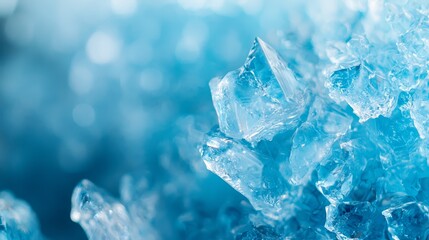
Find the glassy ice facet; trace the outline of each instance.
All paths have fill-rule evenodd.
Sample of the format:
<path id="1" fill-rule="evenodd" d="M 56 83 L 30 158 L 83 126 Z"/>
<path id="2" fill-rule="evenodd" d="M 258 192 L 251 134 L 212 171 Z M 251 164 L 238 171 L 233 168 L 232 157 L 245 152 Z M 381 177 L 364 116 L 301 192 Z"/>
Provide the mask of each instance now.
<path id="1" fill-rule="evenodd" d="M 390 118 L 381 117 L 375 120 L 375 129 L 371 128 L 370 130 L 374 136 L 374 140 L 378 145 L 381 158 L 381 164 L 387 171 L 386 175 L 389 176 L 386 180 L 386 186 L 389 186 L 390 191 L 398 191 L 401 189 L 411 196 L 415 196 L 419 190 L 419 178 L 428 177 L 429 172 L 427 160 L 420 152 L 422 144 L 419 134 L 413 123 L 408 109 L 409 103 L 401 104 L 404 100 L 399 100 L 400 107 L 393 112 Z"/>
<path id="2" fill-rule="evenodd" d="M 376 209 L 371 203 L 367 202 L 342 202 L 342 203 L 330 205 L 326 208 L 326 222 L 325 227 L 330 231 L 336 233 L 338 239 L 377 239 L 371 236 L 374 234 L 373 231 L 382 231 L 382 229 L 376 229 L 375 217 L 376 213 Z"/>
<path id="3" fill-rule="evenodd" d="M 209 133 L 205 142 L 200 151 L 207 168 L 209 170 L 216 174 L 248 199 L 256 210 L 260 210 L 268 216 L 275 218 L 290 217 L 293 205 L 289 204 L 293 199 L 294 192 L 292 188 L 279 172 L 277 168 L 273 168 L 265 162 L 272 159 L 265 159 L 251 148 L 248 143 L 230 138 L 226 136 L 216 128 Z"/>
<path id="4" fill-rule="evenodd" d="M 331 74 L 327 85 L 331 92 L 331 96 L 336 100 L 344 100 L 353 108 L 354 112 L 360 119 L 363 122 L 371 118 L 376 118 L 381 115 L 388 117 L 395 107 L 398 93 L 394 85 L 385 79 L 386 77 L 382 70 L 367 62 L 362 62 L 360 64 L 336 70 Z"/>
<path id="5" fill-rule="evenodd" d="M 414 202 L 408 202 L 398 206 L 392 207 L 382 212 L 385 217 L 388 225 L 388 230 L 392 238 L 396 240 L 403 239 L 427 239 L 429 236 L 429 211 L 428 207 L 420 203 Z"/>
<path id="6" fill-rule="evenodd" d="M 257 37 L 255 42 L 243 67 L 229 73 L 221 79 L 218 78 L 211 80 L 210 85 L 213 101 L 219 120 L 220 130 L 229 136 L 238 139 L 245 139 L 250 142 L 258 142 L 263 139 L 271 139 L 277 132 L 296 127 L 302 114 L 306 111 L 307 100 L 305 91 L 300 83 L 275 50 L 266 43 Z"/>
<path id="7" fill-rule="evenodd" d="M 310 111 L 307 121 L 300 126 L 296 131 L 293 137 L 293 144 L 289 160 L 292 173 L 291 181 L 295 184 L 305 184 L 310 178 L 311 174 L 321 161 L 329 156 L 332 146 L 335 141 L 349 130 L 353 119 L 341 108 L 328 100 L 316 98 Z"/>
<path id="8" fill-rule="evenodd" d="M 356 186 L 360 179 L 362 173 L 366 165 L 366 160 L 363 155 L 359 156 L 359 152 L 356 148 L 363 147 L 358 145 L 358 141 L 348 141 L 334 144 L 331 155 L 323 162 L 317 170 L 318 178 L 316 185 L 320 192 L 331 201 L 340 201 L 345 199 Z"/>

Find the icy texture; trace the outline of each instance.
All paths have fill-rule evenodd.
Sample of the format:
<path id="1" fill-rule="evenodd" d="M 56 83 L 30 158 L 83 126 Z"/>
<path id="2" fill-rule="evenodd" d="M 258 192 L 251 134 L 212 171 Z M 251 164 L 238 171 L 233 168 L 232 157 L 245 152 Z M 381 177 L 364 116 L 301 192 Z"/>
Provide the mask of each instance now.
<path id="1" fill-rule="evenodd" d="M 372 204 L 368 202 L 342 202 L 342 203 L 330 205 L 326 209 L 326 220 L 325 227 L 330 231 L 336 233 L 338 239 L 382 239 L 383 235 L 383 229 L 377 221 L 380 221 L 379 217 L 376 213 L 376 207 L 372 206 Z M 384 221 L 382 218 L 381 221 Z"/>
<path id="2" fill-rule="evenodd" d="M 343 110 L 334 104 L 328 101 L 316 98 L 311 108 L 307 121 L 302 124 L 296 131 L 293 137 L 293 143 L 291 153 L 289 160 L 292 171 L 291 181 L 295 184 L 303 184 L 308 182 L 311 174 L 317 165 L 324 159 L 329 156 L 333 143 L 350 129 L 351 123 L 353 119 Z"/>
<path id="3" fill-rule="evenodd" d="M 375 62 L 376 60 L 383 61 L 389 56 L 384 56 L 380 59 L 376 59 L 377 56 L 368 55 L 368 60 L 364 60 L 356 65 L 334 71 L 330 76 L 327 85 L 331 92 L 331 96 L 337 100 L 345 100 L 353 109 L 355 114 L 359 116 L 361 121 L 365 121 L 371 118 L 376 118 L 381 115 L 388 117 L 395 107 L 398 94 L 398 90 L 395 83 L 384 80 L 387 78 L 386 74 L 381 68 L 381 66 L 389 68 L 391 66 L 383 66 L 384 62 Z M 391 54 L 388 52 L 384 52 L 383 54 Z"/>
<path id="4" fill-rule="evenodd" d="M 346 199 L 352 191 L 355 186 L 359 184 L 359 179 L 366 165 L 366 159 L 361 153 L 359 148 L 365 148 L 356 140 L 349 140 L 341 143 L 337 142 L 332 148 L 331 156 L 324 161 L 323 161 L 317 170 L 318 181 L 316 181 L 316 185 L 320 192 L 332 202 L 340 201 Z"/>
<path id="5" fill-rule="evenodd" d="M 276 0 L 267 4 L 263 1 L 8 1 L 18 6 L 0 20 L 0 187 L 18 188 L 21 196 L 33 203 L 42 220 L 48 223 L 44 228 L 50 239 L 80 238 L 62 229 L 65 224 L 73 234 L 77 231 L 74 223 L 64 224 L 66 217 L 60 216 L 69 205 L 63 202 L 62 208 L 57 205 L 64 192 L 81 176 L 93 179 L 101 186 L 111 187 L 129 169 L 136 171 L 124 176 L 117 200 L 97 188 L 87 192 L 94 201 L 85 209 L 74 208 L 75 215 L 92 238 L 127 238 L 131 239 L 335 239 L 342 238 L 390 239 L 398 235 L 404 238 L 402 229 L 414 229 L 410 238 L 424 238 L 423 232 L 408 225 L 416 218 L 395 218 L 399 220 L 386 220 L 389 216 L 381 213 L 416 202 L 423 213 L 429 203 L 428 128 L 428 0 Z M 257 32 L 267 43 L 257 38 L 243 67 L 211 82 L 215 110 L 210 102 L 208 80 L 216 74 L 223 73 L 242 63 L 251 42 Z M 202 141 L 203 162 L 195 145 Z M 217 112 L 220 125 L 203 137 L 215 125 Z M 148 172 L 154 175 L 148 179 L 144 176 Z"/>
<path id="6" fill-rule="evenodd" d="M 147 179 L 137 179 L 129 175 L 123 177 L 121 187 L 121 199 L 128 211 L 130 218 L 135 226 L 138 228 L 139 234 L 148 240 L 158 239 L 155 232 L 150 224 L 156 213 L 156 211 L 154 207 L 159 198 L 157 194 L 152 191 L 148 191 L 149 185 Z"/>
<path id="7" fill-rule="evenodd" d="M 429 117 L 428 119 L 429 113 L 429 89 L 427 85 L 425 85 L 423 89 L 415 93 L 414 98 L 410 112 L 410 114 L 414 122 L 414 124 L 418 132 L 419 132 L 420 138 L 425 139 L 425 141 L 428 141 L 429 135 Z"/>
<path id="8" fill-rule="evenodd" d="M 428 207 L 420 203 L 414 202 L 408 202 L 401 205 L 389 208 L 382 213 L 385 217 L 388 225 L 388 230 L 391 235 L 393 239 L 397 240 L 402 239 L 427 239 L 429 236 L 429 211 Z"/>
<path id="9" fill-rule="evenodd" d="M 208 134 L 206 143 L 201 150 L 202 157 L 207 167 L 207 169 L 215 173 L 223 179 L 235 189 L 249 199 L 256 210 L 262 210 L 265 214 L 275 218 L 283 217 L 291 214 L 292 209 L 292 205 L 287 209 L 288 203 L 292 202 L 295 194 L 295 190 L 290 185 L 282 176 L 278 170 L 270 163 L 270 159 L 264 159 L 263 155 L 259 154 L 257 149 L 253 149 L 250 145 L 227 137 L 216 128 Z"/>
<path id="10" fill-rule="evenodd" d="M 42 240 L 43 238 L 41 233 L 39 229 L 39 224 L 36 215 L 28 205 L 28 204 L 21 200 L 15 198 L 11 193 L 3 191 L 4 192 L 0 192 L 0 240 Z"/>
<path id="11" fill-rule="evenodd" d="M 257 37 L 255 42 L 243 67 L 229 73 L 223 78 L 215 78 L 210 82 L 210 86 L 214 105 L 219 118 L 219 123 L 221 131 L 230 136 L 238 139 L 243 138 L 252 143 L 265 139 L 270 140 L 277 132 L 293 128 L 298 124 L 300 117 L 305 111 L 305 106 L 307 102 L 305 91 L 301 85 L 287 65 L 273 48 Z"/>
<path id="12" fill-rule="evenodd" d="M 130 239 L 139 239 L 143 237 L 139 233 L 138 228 L 135 226 L 128 213 L 125 206 L 89 181 L 88 180 L 84 180 L 77 185 L 73 193 L 72 202 L 71 219 L 80 224 L 85 231 L 89 239 L 95 240 L 100 239 L 121 239 L 125 240 Z"/>
<path id="13" fill-rule="evenodd" d="M 330 33 L 312 36 L 310 43 L 294 35 L 285 36 L 282 55 L 288 63 L 288 68 L 273 68 L 273 55 L 280 56 L 258 37 L 243 67 L 210 82 L 213 101 L 218 117 L 219 127 L 209 132 L 199 150 L 206 167 L 246 197 L 259 215 L 249 217 L 253 227 L 236 237 L 244 239 L 427 239 L 429 235 L 429 139 L 429 106 L 428 77 L 429 49 L 428 4 L 421 1 L 345 1 L 346 8 L 357 14 L 346 20 L 344 32 Z M 287 66 L 280 58 L 276 58 L 281 66 Z M 277 95 L 265 89 L 277 89 Z M 313 19 L 318 14 L 309 12 Z M 273 70 L 266 75 L 264 69 Z M 285 79 L 281 75 L 292 76 Z M 284 85 L 292 86 L 285 90 Z M 258 65 L 248 64 L 256 61 Z"/>

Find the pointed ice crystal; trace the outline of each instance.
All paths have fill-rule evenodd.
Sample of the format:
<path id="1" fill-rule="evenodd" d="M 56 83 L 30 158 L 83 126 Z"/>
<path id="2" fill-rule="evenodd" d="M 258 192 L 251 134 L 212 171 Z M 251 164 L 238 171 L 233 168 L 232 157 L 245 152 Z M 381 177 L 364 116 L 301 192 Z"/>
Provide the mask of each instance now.
<path id="1" fill-rule="evenodd" d="M 266 43 L 257 37 L 255 42 L 243 67 L 229 73 L 221 79 L 217 78 L 213 79 L 210 83 L 213 102 L 219 119 L 220 130 L 229 136 L 238 139 L 245 139 L 251 143 L 255 143 L 261 140 L 266 139 L 270 140 L 278 132 L 296 127 L 301 116 L 306 111 L 307 97 L 301 83 L 297 80 L 293 73 L 275 50 Z"/>
<path id="2" fill-rule="evenodd" d="M 76 186 L 72 196 L 72 202 L 71 219 L 75 222 L 79 223 L 85 231 L 89 239 L 94 240 L 114 239 L 123 240 L 139 239 L 143 238 L 139 234 L 129 216 L 125 207 L 117 200 L 112 197 L 101 189 L 96 186 L 88 180 L 84 180 Z"/>
<path id="3" fill-rule="evenodd" d="M 269 217 L 277 219 L 290 217 L 293 206 L 287 203 L 293 202 L 293 194 L 295 194 L 291 187 L 275 167 L 268 163 L 270 159 L 266 159 L 252 148 L 248 143 L 230 138 L 226 136 L 217 129 L 213 129 L 208 135 L 205 143 L 200 150 L 203 159 L 206 165 L 207 169 L 216 174 L 248 199 L 255 209 L 261 211 Z"/>
<path id="4" fill-rule="evenodd" d="M 37 218 L 32 210 L 28 204 L 21 200 L 17 199 L 11 194 L 8 192 L 0 192 L 0 240 L 39 240 L 43 239 L 42 235 L 39 229 L 39 224 Z"/>

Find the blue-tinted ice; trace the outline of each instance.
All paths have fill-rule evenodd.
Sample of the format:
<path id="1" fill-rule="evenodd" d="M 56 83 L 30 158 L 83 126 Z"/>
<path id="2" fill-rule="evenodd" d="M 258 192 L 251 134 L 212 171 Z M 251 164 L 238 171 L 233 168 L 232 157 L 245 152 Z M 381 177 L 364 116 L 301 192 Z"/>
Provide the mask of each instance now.
<path id="1" fill-rule="evenodd" d="M 391 235 L 393 239 L 427 239 L 429 236 L 429 210 L 427 206 L 423 204 L 415 202 L 407 202 L 398 206 L 394 206 L 382 212 L 385 217 L 388 225 L 388 230 Z"/>
<path id="2" fill-rule="evenodd" d="M 384 1 L 362 6 L 350 2 L 346 4 L 352 9 L 368 13 L 348 26 L 352 32 L 348 35 L 333 35 L 330 43 L 317 42 L 324 38 L 313 38 L 311 42 L 319 61 L 300 58 L 287 41 L 284 58 L 292 61 L 290 68 L 268 44 L 257 38 L 244 66 L 210 82 L 213 102 L 218 115 L 219 128 L 211 131 L 200 149 L 204 161 L 208 169 L 220 177 L 247 198 L 260 216 L 251 220 L 254 225 L 262 221 L 276 227 L 275 232 L 270 228 L 253 228 L 240 237 L 246 239 L 280 238 L 293 239 L 427 239 L 429 235 L 429 163 L 429 93 L 428 89 L 429 37 L 428 4 L 418 1 Z M 309 66 L 320 64 L 322 72 L 311 75 Z M 384 35 L 374 29 L 390 29 Z M 302 66 L 306 66 L 309 72 L 305 73 Z M 321 46 L 327 47 L 324 53 Z"/>
<path id="3" fill-rule="evenodd" d="M 293 209 L 293 203 L 296 194 L 295 190 L 283 177 L 274 163 L 270 163 L 271 159 L 267 158 L 255 149 L 248 143 L 228 137 L 218 129 L 214 129 L 208 134 L 206 142 L 201 149 L 201 154 L 208 170 L 212 171 L 247 198 L 256 210 L 260 210 L 266 215 L 276 219 L 288 217 L 292 216 Z"/>
<path id="4" fill-rule="evenodd" d="M 178 101 L 174 107 L 160 108 L 167 116 L 177 110 L 178 124 L 208 125 L 204 131 L 182 126 L 186 136 L 175 136 L 175 130 L 164 124 L 160 128 L 169 130 L 167 136 L 158 138 L 149 126 L 140 124 L 144 120 L 157 121 L 162 118 L 139 111 L 125 103 L 136 115 L 127 116 L 134 127 L 126 126 L 122 132 L 137 146 L 147 150 L 156 167 L 147 168 L 155 177 L 154 183 L 146 179 L 142 168 L 123 177 L 117 199 L 85 179 L 78 184 L 72 196 L 71 219 L 81 225 L 90 239 L 334 239 L 427 239 L 429 235 L 429 70 L 429 2 L 420 0 L 355 1 L 351 0 L 313 1 L 295 1 L 283 16 L 288 21 L 280 31 L 274 31 L 256 39 L 242 67 L 210 81 L 209 86 L 218 124 L 206 132 L 216 119 L 205 111 L 207 107 L 196 93 L 204 82 L 188 82 L 174 94 L 168 95 L 169 101 Z M 0 239 L 42 239 L 36 218 L 27 205 L 6 193 L 0 193 Z M 230 56 L 238 45 L 227 36 L 225 41 L 201 43 L 214 51 L 206 53 L 192 42 L 181 45 L 176 49 L 179 61 L 201 61 L 204 66 L 213 54 Z M 78 77 L 98 76 L 99 72 L 79 60 L 71 82 L 72 87 L 79 95 L 87 91 Z M 145 92 L 153 92 L 164 105 L 161 87 L 171 82 L 153 84 L 146 79 L 162 79 L 163 69 L 143 73 L 141 84 Z M 75 122 L 82 127 L 95 123 L 95 109 L 99 117 L 102 113 L 93 105 L 79 104 L 74 113 Z M 189 32 L 208 38 L 223 38 L 192 22 Z M 180 116 L 189 102 L 196 103 L 201 115 Z M 128 82 L 142 71 L 130 69 L 129 73 L 112 76 Z M 85 143 L 78 144 L 76 139 L 67 144 L 86 153 Z M 183 81 L 188 78 L 175 75 L 176 71 L 165 71 L 171 78 Z M 124 65 L 136 65 L 141 59 L 133 57 L 131 62 L 119 62 Z M 159 148 L 160 156 L 152 156 L 151 146 Z M 130 158 L 140 158 L 140 152 L 125 153 Z M 199 79 L 207 79 L 198 72 L 186 69 Z M 147 130 L 149 142 L 149 147 L 141 141 Z M 223 194 L 234 195 L 234 202 L 227 202 Z M 155 57 L 164 58 L 165 50 L 160 48 Z M 192 99 L 184 102 L 180 97 L 188 94 L 188 88 Z M 267 15 L 259 23 L 263 26 L 271 16 Z M 205 171 L 204 164 L 219 179 Z M 133 92 L 129 97 L 133 99 L 141 92 Z M 89 54 L 98 63 L 105 61 Z M 163 144 L 164 138 L 171 138 L 171 142 Z M 67 133 L 67 139 L 76 137 L 71 133 Z M 200 140 L 199 157 L 196 145 Z M 124 40 L 123 49 L 130 43 Z M 194 58 L 205 53 L 205 58 Z"/>
<path id="5" fill-rule="evenodd" d="M 83 180 L 76 187 L 73 193 L 72 202 L 71 219 L 80 224 L 85 231 L 89 239 L 95 240 L 100 239 L 119 239 L 123 240 L 138 239 L 145 238 L 139 234 L 139 229 L 133 222 L 125 206 L 120 201 L 115 199 L 103 190 L 94 185 L 93 183 L 87 180 Z"/>
<path id="6" fill-rule="evenodd" d="M 27 203 L 14 197 L 11 193 L 3 191 L 4 192 L 0 192 L 0 240 L 42 240 L 43 238 L 39 228 L 39 224 L 37 218 L 35 214 Z"/>
<path id="7" fill-rule="evenodd" d="M 219 118 L 219 122 L 220 130 L 226 134 L 237 139 L 245 139 L 249 142 L 254 143 L 264 139 L 270 140 L 278 132 L 294 128 L 299 123 L 301 115 L 306 111 L 307 98 L 305 89 L 302 83 L 298 80 L 293 72 L 288 68 L 287 64 L 273 48 L 259 38 L 256 38 L 253 47 L 250 51 L 249 55 L 242 67 L 225 75 L 223 78 L 215 78 L 210 82 L 210 86 L 214 105 Z"/>

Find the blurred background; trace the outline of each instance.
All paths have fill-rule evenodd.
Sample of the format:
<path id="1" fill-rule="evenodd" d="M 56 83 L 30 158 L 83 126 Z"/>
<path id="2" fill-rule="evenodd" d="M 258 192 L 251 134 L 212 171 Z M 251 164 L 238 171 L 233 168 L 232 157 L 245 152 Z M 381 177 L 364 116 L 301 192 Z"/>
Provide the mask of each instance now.
<path id="1" fill-rule="evenodd" d="M 73 188 L 82 178 L 87 178 L 117 196 L 120 179 L 125 173 L 145 171 L 155 175 L 154 181 L 165 185 L 163 190 L 185 195 L 180 186 L 186 187 L 196 176 L 203 180 L 192 183 L 205 198 L 241 200 L 241 197 L 220 180 L 206 171 L 198 156 L 194 140 L 217 123 L 208 86 L 209 80 L 241 66 L 257 35 L 279 49 L 286 46 L 285 36 L 296 37 L 309 36 L 314 30 L 314 22 L 329 22 L 332 11 L 341 11 L 341 5 L 337 4 L 335 9 L 323 8 L 311 1 L 215 0 L 61 0 L 0 0 L 0 190 L 9 190 L 30 204 L 38 216 L 44 234 L 51 239 L 86 239 L 80 226 L 70 221 L 70 199 Z M 306 14 L 296 9 L 308 9 Z M 181 182 L 170 187 L 169 182 Z M 325 32 L 330 29 L 317 28 Z"/>

